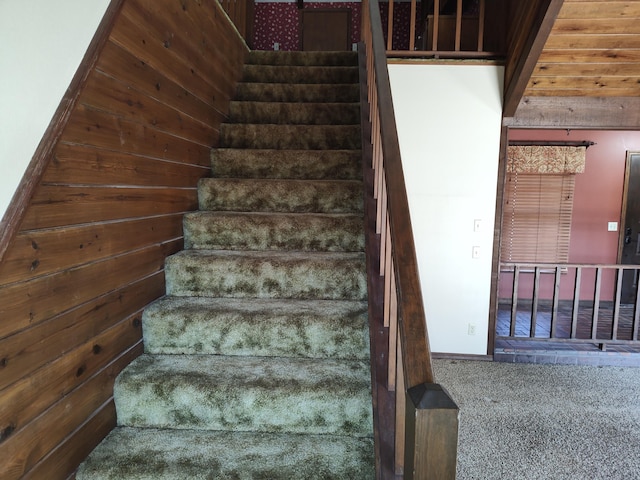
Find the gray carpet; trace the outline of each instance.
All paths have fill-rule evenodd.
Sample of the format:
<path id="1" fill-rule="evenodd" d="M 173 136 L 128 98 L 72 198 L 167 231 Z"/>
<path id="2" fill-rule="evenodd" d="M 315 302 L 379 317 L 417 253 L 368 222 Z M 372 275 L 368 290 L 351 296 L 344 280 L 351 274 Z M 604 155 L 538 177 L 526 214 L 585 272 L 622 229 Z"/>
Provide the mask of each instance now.
<path id="1" fill-rule="evenodd" d="M 436 360 L 434 366 L 436 381 L 445 387 L 460 407 L 460 427 L 458 461 L 458 479 L 640 479 L 640 368 L 516 364 L 447 360 Z"/>

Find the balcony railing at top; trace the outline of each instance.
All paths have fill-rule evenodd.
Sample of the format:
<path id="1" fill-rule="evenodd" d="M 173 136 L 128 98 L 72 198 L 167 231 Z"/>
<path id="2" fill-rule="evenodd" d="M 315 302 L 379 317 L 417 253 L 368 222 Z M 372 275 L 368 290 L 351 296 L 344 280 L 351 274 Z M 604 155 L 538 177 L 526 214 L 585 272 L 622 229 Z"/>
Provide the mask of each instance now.
<path id="1" fill-rule="evenodd" d="M 504 59 L 506 49 L 506 39 L 507 9 L 505 0 L 433 0 L 411 1 L 387 0 L 381 3 L 382 24 L 385 28 L 387 57 L 411 57 L 473 59 Z"/>

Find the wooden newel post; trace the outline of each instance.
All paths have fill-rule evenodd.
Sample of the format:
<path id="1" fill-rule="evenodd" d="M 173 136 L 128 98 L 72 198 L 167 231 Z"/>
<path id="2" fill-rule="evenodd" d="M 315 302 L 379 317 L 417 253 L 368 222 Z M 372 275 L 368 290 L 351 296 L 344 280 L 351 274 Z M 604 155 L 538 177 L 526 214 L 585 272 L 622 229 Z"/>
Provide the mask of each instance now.
<path id="1" fill-rule="evenodd" d="M 407 391 L 406 400 L 406 416 L 404 480 L 444 480 L 455 479 L 457 455 L 459 408 L 446 391 L 441 385 L 425 383 L 411 388 Z"/>

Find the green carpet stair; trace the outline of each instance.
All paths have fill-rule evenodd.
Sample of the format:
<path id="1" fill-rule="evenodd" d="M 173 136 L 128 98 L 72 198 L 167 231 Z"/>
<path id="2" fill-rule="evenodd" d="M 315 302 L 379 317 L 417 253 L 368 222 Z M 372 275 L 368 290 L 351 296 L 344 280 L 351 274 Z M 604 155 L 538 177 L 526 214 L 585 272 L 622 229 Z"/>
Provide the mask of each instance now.
<path id="1" fill-rule="evenodd" d="M 145 352 L 118 376 L 113 390 L 119 424 L 78 469 L 77 480 L 136 479 L 370 479 L 375 478 L 366 274 L 364 248 L 358 71 L 355 53 L 251 52 L 227 122 L 220 127 L 220 147 L 212 152 L 212 177 L 199 181 L 199 211 L 184 216 L 185 250 L 166 259 L 166 296 L 147 307 L 142 318 Z"/>

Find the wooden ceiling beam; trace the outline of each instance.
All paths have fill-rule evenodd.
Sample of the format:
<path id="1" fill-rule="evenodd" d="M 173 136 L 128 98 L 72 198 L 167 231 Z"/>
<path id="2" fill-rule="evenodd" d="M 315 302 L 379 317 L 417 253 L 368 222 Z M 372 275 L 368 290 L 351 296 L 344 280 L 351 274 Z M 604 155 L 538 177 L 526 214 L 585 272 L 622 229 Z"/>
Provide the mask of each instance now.
<path id="1" fill-rule="evenodd" d="M 504 125 L 513 128 L 607 129 L 636 130 L 640 129 L 640 97 L 524 97 L 521 102 L 514 117 L 504 119 Z"/>
<path id="2" fill-rule="evenodd" d="M 538 0 L 538 8 L 534 10 L 532 20 L 526 23 L 531 26 L 522 34 L 527 36 L 521 49 L 514 53 L 514 58 L 509 58 L 507 62 L 515 64 L 505 91 L 503 117 L 510 117 L 514 116 L 526 89 L 539 57 L 552 29 L 554 23 L 563 4 L 563 0 Z"/>

